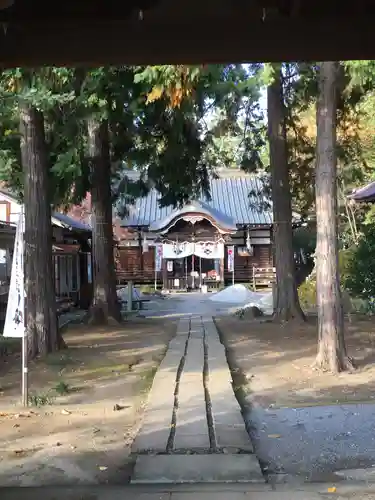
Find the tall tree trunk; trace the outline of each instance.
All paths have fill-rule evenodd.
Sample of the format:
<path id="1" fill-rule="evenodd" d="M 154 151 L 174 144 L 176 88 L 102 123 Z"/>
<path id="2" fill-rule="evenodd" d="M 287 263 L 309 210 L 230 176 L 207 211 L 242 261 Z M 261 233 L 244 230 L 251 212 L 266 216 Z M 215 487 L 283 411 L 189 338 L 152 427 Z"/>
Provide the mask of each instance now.
<path id="1" fill-rule="evenodd" d="M 293 245 L 292 212 L 286 136 L 285 117 L 281 71 L 280 65 L 274 65 L 274 80 L 267 88 L 268 111 L 268 133 L 270 152 L 271 182 L 273 209 L 273 218 L 276 276 L 276 295 L 274 315 L 275 319 L 286 321 L 296 318 L 304 321 L 305 317 L 299 303 L 295 277 L 295 267 Z"/>
<path id="2" fill-rule="evenodd" d="M 121 321 L 121 312 L 116 290 L 116 277 L 114 255 L 113 222 L 111 187 L 111 169 L 109 149 L 108 124 L 105 120 L 100 121 L 93 117 L 88 120 L 89 153 L 91 164 L 91 192 L 92 214 L 91 220 L 92 226 L 93 279 L 93 299 L 90 312 L 90 322 L 98 324 L 106 324 L 111 320 L 117 322 Z"/>
<path id="3" fill-rule="evenodd" d="M 65 345 L 59 333 L 56 312 L 56 302 L 53 278 L 51 209 L 49 199 L 48 160 L 46 148 L 43 113 L 30 105 L 23 103 L 20 107 L 20 125 L 22 162 L 24 174 L 25 236 L 25 273 L 27 298 L 26 299 L 26 318 L 29 352 L 31 358 L 57 350 Z"/>
<path id="4" fill-rule="evenodd" d="M 337 62 L 322 62 L 320 66 L 319 83 L 319 94 L 317 106 L 317 157 L 315 181 L 316 191 L 316 211 L 317 233 L 316 262 L 317 294 L 318 324 L 318 352 L 316 360 L 316 367 L 336 373 L 353 367 L 351 360 L 347 356 L 344 338 L 344 325 L 340 286 L 338 252 L 337 195 L 336 123 L 337 115 L 337 77 L 339 65 Z"/>

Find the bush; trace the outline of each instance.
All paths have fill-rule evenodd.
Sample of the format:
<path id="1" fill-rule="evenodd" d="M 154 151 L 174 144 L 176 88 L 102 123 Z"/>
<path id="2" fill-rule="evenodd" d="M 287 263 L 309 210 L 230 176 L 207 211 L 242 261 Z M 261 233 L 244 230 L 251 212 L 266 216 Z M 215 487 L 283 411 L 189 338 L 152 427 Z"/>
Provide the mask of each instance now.
<path id="1" fill-rule="evenodd" d="M 298 292 L 300 303 L 303 309 L 310 309 L 316 307 L 316 275 L 310 279 L 308 279 L 298 287 Z M 350 275 L 351 270 L 350 266 L 355 254 L 357 247 L 353 247 L 348 249 L 339 251 L 339 268 L 342 287 L 345 289 L 347 281 Z M 343 302 L 348 302 L 351 299 L 348 298 Z M 349 306 L 345 303 L 345 310 Z M 343 292 L 343 296 L 348 295 Z"/>
<path id="2" fill-rule="evenodd" d="M 344 276 L 344 285 L 353 296 L 357 296 L 372 302 L 375 295 L 375 225 L 370 225 L 365 227 L 363 235 L 356 247 L 351 249 L 351 254 L 347 262 Z"/>
<path id="3" fill-rule="evenodd" d="M 315 279 L 307 280 L 299 286 L 298 291 L 299 298 L 301 306 L 304 310 L 307 310 L 316 307 L 316 281 L 314 276 Z"/>

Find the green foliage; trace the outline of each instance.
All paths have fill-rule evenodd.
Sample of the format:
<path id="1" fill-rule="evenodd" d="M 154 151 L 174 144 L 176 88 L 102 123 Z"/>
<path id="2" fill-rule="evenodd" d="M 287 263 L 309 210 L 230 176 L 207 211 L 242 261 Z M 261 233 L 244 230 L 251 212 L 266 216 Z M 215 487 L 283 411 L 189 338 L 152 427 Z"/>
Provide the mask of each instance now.
<path id="1" fill-rule="evenodd" d="M 66 395 L 70 393 L 71 392 L 71 388 L 69 384 L 68 384 L 62 380 L 60 380 L 56 385 L 54 388 L 54 391 L 60 396 Z"/>
<path id="2" fill-rule="evenodd" d="M 0 80 L 0 177 L 22 200 L 23 192 L 23 177 L 20 158 L 19 103 L 25 101 L 41 110 L 45 116 L 46 149 L 50 162 L 50 199 L 55 206 L 64 207 L 80 202 L 90 188 L 90 160 L 87 148 L 87 117 L 94 115 L 100 120 L 108 119 L 113 180 L 113 196 L 122 213 L 126 213 L 126 207 L 135 197 L 145 195 L 152 183 L 161 193 L 160 205 L 179 205 L 202 193 L 209 197 L 209 179 L 217 166 L 243 162 L 247 169 L 258 168 L 261 164 L 257 150 L 264 144 L 264 132 L 258 107 L 260 65 L 252 65 L 250 71 L 241 65 L 176 66 L 166 65 L 142 67 L 105 67 L 88 69 L 42 68 L 36 71 L 20 68 L 1 72 Z M 141 181 L 134 183 L 124 180 L 124 165 L 131 165 L 141 172 Z M 223 149 L 218 143 L 218 138 L 226 135 L 228 145 L 235 137 L 236 147 Z M 215 122 L 207 127 L 206 118 L 216 110 L 220 111 Z M 240 114 L 242 118 L 241 126 L 237 124 Z"/>
<path id="3" fill-rule="evenodd" d="M 358 246 L 354 249 L 346 266 L 347 270 L 345 285 L 350 292 L 354 295 L 366 299 L 371 300 L 375 299 L 375 225 L 369 225 L 364 228 L 362 237 L 360 239 Z"/>
<path id="4" fill-rule="evenodd" d="M 316 306 L 316 277 L 317 276 L 313 275 L 306 280 L 299 286 L 298 291 L 299 298 L 301 305 L 305 310 L 314 309 Z M 345 250 L 339 250 L 339 268 L 340 278 L 343 289 L 346 289 L 350 273 L 350 263 L 351 263 L 357 247 L 352 247 Z"/>
<path id="5" fill-rule="evenodd" d="M 298 291 L 299 300 L 302 308 L 307 311 L 316 308 L 316 282 L 315 278 L 313 279 L 309 279 L 304 282 L 299 286 Z"/>
<path id="6" fill-rule="evenodd" d="M 147 175 L 161 193 L 160 205 L 180 205 L 190 199 L 203 193 L 209 198 L 209 177 L 214 174 L 214 169 L 219 166 L 244 165 L 249 171 L 260 166 L 259 150 L 264 143 L 262 132 L 264 128 L 258 103 L 260 83 L 259 74 L 259 66 L 254 65 L 248 71 L 241 65 L 209 66 L 163 66 L 138 68 L 134 81 L 146 84 L 145 92 L 147 107 L 142 117 L 144 134 L 140 129 L 140 143 L 148 145 L 148 151 L 153 150 L 147 169 Z M 152 124 L 155 120 L 154 112 L 158 119 L 159 125 L 154 128 Z M 243 116 L 242 124 L 237 118 Z"/>
<path id="7" fill-rule="evenodd" d="M 339 96 L 338 101 L 337 153 L 338 157 L 338 175 L 341 190 L 346 194 L 348 190 L 363 183 L 371 177 L 375 167 L 375 151 L 372 131 L 374 124 L 371 117 L 372 113 L 371 94 L 374 84 L 373 73 L 375 66 L 368 60 L 367 64 L 343 63 L 340 68 L 338 83 Z M 283 73 L 288 139 L 288 146 L 290 170 L 290 178 L 294 208 L 303 215 L 311 214 L 315 203 L 314 180 L 316 135 L 315 124 L 315 108 L 318 89 L 317 84 L 318 66 L 313 63 L 291 63 L 283 65 Z M 359 79 L 360 68 L 363 74 Z M 340 205 L 340 214 L 344 211 Z"/>
<path id="8" fill-rule="evenodd" d="M 54 401 L 53 397 L 52 397 L 47 393 L 35 393 L 37 394 L 33 394 L 29 395 L 29 404 L 32 406 L 36 407 L 40 407 L 48 405 L 52 405 Z"/>

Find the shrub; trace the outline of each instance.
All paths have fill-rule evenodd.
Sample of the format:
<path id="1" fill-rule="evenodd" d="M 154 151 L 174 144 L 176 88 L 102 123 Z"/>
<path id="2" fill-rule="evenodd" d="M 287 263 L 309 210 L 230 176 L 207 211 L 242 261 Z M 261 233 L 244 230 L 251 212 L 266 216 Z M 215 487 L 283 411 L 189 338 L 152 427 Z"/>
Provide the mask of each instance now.
<path id="1" fill-rule="evenodd" d="M 305 310 L 317 307 L 316 306 L 316 282 L 315 277 L 313 279 L 307 280 L 299 286 L 298 291 L 299 298 L 301 306 Z"/>
<path id="2" fill-rule="evenodd" d="M 366 299 L 371 302 L 375 296 L 375 225 L 370 225 L 365 227 L 364 233 L 360 240 L 358 245 L 353 249 L 351 249 L 351 254 L 346 266 L 346 271 L 344 275 L 344 285 L 352 295 Z"/>
<path id="3" fill-rule="evenodd" d="M 314 273 L 314 276 L 307 280 L 299 286 L 298 291 L 299 298 L 302 308 L 307 309 L 316 308 L 316 277 Z M 350 265 L 352 261 L 356 251 L 357 247 L 351 248 L 339 251 L 339 268 L 342 287 L 345 289 L 346 288 L 346 284 L 351 272 Z M 347 304 L 345 304 L 345 309 L 348 309 Z M 344 291 L 342 295 L 345 295 Z"/>

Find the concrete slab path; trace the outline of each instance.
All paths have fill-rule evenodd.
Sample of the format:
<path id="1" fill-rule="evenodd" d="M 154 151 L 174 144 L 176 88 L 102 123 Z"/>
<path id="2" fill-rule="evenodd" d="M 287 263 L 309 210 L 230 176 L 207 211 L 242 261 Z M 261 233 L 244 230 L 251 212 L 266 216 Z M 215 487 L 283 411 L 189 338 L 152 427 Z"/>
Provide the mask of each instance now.
<path id="1" fill-rule="evenodd" d="M 176 336 L 171 342 L 165 357 L 156 374 L 149 397 L 143 424 L 137 437 L 134 442 L 132 452 L 138 455 L 132 483 L 167 483 L 231 481 L 236 482 L 264 481 L 233 390 L 224 347 L 221 343 L 212 317 L 191 316 L 180 320 Z"/>
<path id="2" fill-rule="evenodd" d="M 338 485 L 334 492 L 331 484 L 320 483 L 316 485 L 308 485 L 299 489 L 294 489 L 287 487 L 277 487 L 272 492 L 269 485 L 224 485 L 174 485 L 169 487 L 157 486 L 146 487 L 142 486 L 101 486 L 66 488 L 54 488 L 50 487 L 36 488 L 0 488 L 0 495 L 2 500 L 45 500 L 326 500 L 330 499 L 341 500 L 375 500 L 375 486 L 363 484 L 345 485 Z"/>

